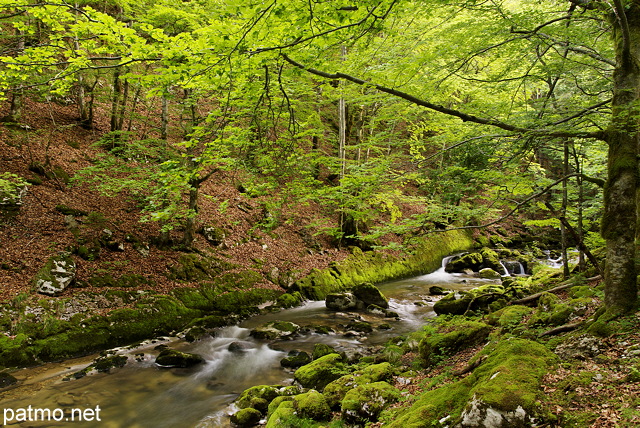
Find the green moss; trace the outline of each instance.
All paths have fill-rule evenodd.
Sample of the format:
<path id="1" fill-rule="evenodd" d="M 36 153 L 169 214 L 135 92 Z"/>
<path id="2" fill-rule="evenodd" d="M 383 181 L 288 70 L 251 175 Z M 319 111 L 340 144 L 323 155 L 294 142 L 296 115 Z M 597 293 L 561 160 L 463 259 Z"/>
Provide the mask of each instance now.
<path id="1" fill-rule="evenodd" d="M 322 300 L 327 294 L 341 291 L 363 283 L 380 283 L 388 280 L 417 275 L 433 271 L 440 267 L 442 258 L 454 252 L 466 249 L 471 247 L 472 241 L 467 233 L 463 231 L 451 231 L 435 236 L 430 236 L 423 239 L 412 254 L 403 258 L 398 258 L 379 252 L 372 251 L 368 252 L 356 251 L 346 259 L 340 262 L 332 263 L 329 269 L 319 270 L 315 269 L 306 277 L 295 282 L 292 286 L 291 291 L 298 291 L 307 298 L 315 300 Z"/>
<path id="2" fill-rule="evenodd" d="M 276 301 L 276 306 L 283 308 L 291 308 L 300 305 L 303 300 L 303 298 L 300 292 L 294 292 L 292 293 L 285 293 L 279 296 Z"/>
<path id="3" fill-rule="evenodd" d="M 271 401 L 268 406 L 267 413 L 267 418 L 270 418 L 271 416 L 280 405 L 283 402 L 287 401 L 291 401 L 293 400 L 293 396 L 278 396 Z"/>
<path id="4" fill-rule="evenodd" d="M 527 410 L 532 411 L 537 408 L 537 402 L 540 392 L 540 382 L 551 366 L 558 361 L 556 356 L 539 343 L 522 339 L 513 339 L 500 341 L 493 349 L 484 350 L 484 354 L 491 356 L 472 373 L 479 380 L 471 390 L 471 395 L 475 394 L 491 407 L 505 411 L 514 411 L 519 405 Z"/>
<path id="5" fill-rule="evenodd" d="M 513 306 L 508 306 L 496 312 L 492 313 L 487 316 L 487 322 L 491 325 L 496 325 L 506 330 L 511 330 L 521 325 L 524 318 L 532 313 L 534 309 L 520 305 L 515 305 Z"/>
<path id="6" fill-rule="evenodd" d="M 260 420 L 262 416 L 260 412 L 252 408 L 246 408 L 240 410 L 231 416 L 231 420 L 236 426 L 243 427 L 251 427 L 256 425 Z"/>
<path id="7" fill-rule="evenodd" d="M 496 411 L 513 412 L 520 406 L 531 416 L 535 416 L 539 410 L 538 403 L 541 397 L 540 384 L 544 375 L 557 361 L 557 357 L 539 343 L 521 339 L 511 338 L 486 347 L 481 353 L 487 356 L 486 360 L 468 376 L 460 380 L 422 394 L 410 409 L 387 415 L 386 418 L 394 420 L 387 426 L 391 428 L 406 428 L 430 426 L 443 417 L 449 415 L 452 426 L 460 422 L 461 415 L 471 400 L 475 399 Z"/>
<path id="8" fill-rule="evenodd" d="M 342 361 L 342 357 L 338 354 L 328 354 L 298 369 L 294 374 L 294 378 L 305 388 L 312 388 L 321 391 L 326 385 L 347 373 L 347 367 Z"/>
<path id="9" fill-rule="evenodd" d="M 292 401 L 282 401 L 279 405 L 272 413 L 268 420 L 265 428 L 297 428 L 302 426 L 299 424 L 295 424 L 296 422 L 295 410 L 294 410 Z"/>
<path id="10" fill-rule="evenodd" d="M 399 400 L 401 395 L 397 388 L 384 381 L 381 381 L 358 386 L 348 391 L 341 403 L 341 410 L 343 418 L 348 422 L 353 423 L 363 423 L 376 421 L 381 412 L 393 403 Z"/>
<path id="11" fill-rule="evenodd" d="M 312 359 L 315 360 L 319 358 L 329 354 L 336 353 L 335 349 L 332 347 L 326 344 L 322 343 L 316 343 L 314 346 L 312 354 Z"/>
<path id="12" fill-rule="evenodd" d="M 355 387 L 365 385 L 371 383 L 390 379 L 393 373 L 393 367 L 387 362 L 370 365 L 351 374 L 344 375 L 327 385 L 323 392 L 330 407 L 337 408 L 340 403 L 348 392 Z"/>
<path id="13" fill-rule="evenodd" d="M 205 281 L 203 280 L 213 279 L 224 271 L 229 270 L 235 267 L 234 265 L 218 258 L 212 257 L 205 258 L 194 254 L 184 254 L 179 259 L 177 264 L 170 267 L 168 277 L 171 279 L 181 280 L 190 282 Z"/>
<path id="14" fill-rule="evenodd" d="M 267 403 L 279 396 L 278 387 L 267 385 L 258 385 L 245 390 L 236 401 L 236 405 L 241 409 L 253 407 L 257 399 L 263 400 Z M 258 409 L 264 411 L 268 410 L 266 405 L 264 409 Z"/>
<path id="15" fill-rule="evenodd" d="M 295 410 L 297 415 L 303 418 L 307 418 L 320 421 L 330 419 L 331 410 L 324 396 L 316 390 L 310 390 L 309 392 L 293 397 L 293 407 Z"/>
<path id="16" fill-rule="evenodd" d="M 452 321 L 439 326 L 439 332 L 435 334 L 426 336 L 420 343 L 419 347 L 420 355 L 428 366 L 437 363 L 443 356 L 453 354 L 468 347 L 473 346 L 486 340 L 491 330 L 489 325 L 479 322 L 464 320 L 453 319 Z"/>

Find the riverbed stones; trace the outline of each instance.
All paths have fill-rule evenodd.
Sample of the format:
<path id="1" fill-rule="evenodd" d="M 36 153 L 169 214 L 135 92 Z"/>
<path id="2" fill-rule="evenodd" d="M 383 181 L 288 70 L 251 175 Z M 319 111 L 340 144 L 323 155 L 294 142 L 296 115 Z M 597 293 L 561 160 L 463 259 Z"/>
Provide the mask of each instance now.
<path id="1" fill-rule="evenodd" d="M 370 283 L 362 283 L 364 284 L 359 284 L 353 287 L 352 291 L 356 298 L 361 301 L 364 302 L 365 306 L 370 305 L 376 305 L 382 308 L 387 309 L 389 306 L 388 301 L 384 295 L 380 291 L 377 287 Z"/>
<path id="2" fill-rule="evenodd" d="M 312 361 L 311 355 L 304 351 L 293 350 L 289 352 L 288 356 L 280 360 L 281 367 L 292 368 L 298 368 L 304 366 Z"/>
<path id="3" fill-rule="evenodd" d="M 54 296 L 59 294 L 72 284 L 76 276 L 76 264 L 70 253 L 65 252 L 49 259 L 45 265 L 39 271 L 34 278 L 34 282 L 37 292 L 46 295 Z"/>
<path id="4" fill-rule="evenodd" d="M 188 368 L 202 363 L 205 361 L 203 357 L 197 354 L 187 353 L 173 349 L 165 349 L 157 356 L 155 362 L 158 366 L 168 368 Z"/>
<path id="5" fill-rule="evenodd" d="M 356 296 L 352 293 L 348 293 L 332 293 L 327 295 L 325 300 L 325 304 L 328 309 L 338 311 L 345 311 L 357 308 L 357 301 Z"/>
<path id="6" fill-rule="evenodd" d="M 345 365 L 342 361 L 342 355 L 335 353 L 323 356 L 304 366 L 299 368 L 294 374 L 294 379 L 301 385 L 306 388 L 311 388 L 322 391 L 326 385 L 345 374 Z"/>
<path id="7" fill-rule="evenodd" d="M 16 384 L 18 381 L 15 377 L 8 373 L 4 372 L 0 372 L 0 389 L 3 388 Z"/>
<path id="8" fill-rule="evenodd" d="M 253 329 L 250 333 L 251 336 L 261 340 L 289 339 L 299 331 L 300 327 L 294 323 L 286 321 L 273 321 Z"/>

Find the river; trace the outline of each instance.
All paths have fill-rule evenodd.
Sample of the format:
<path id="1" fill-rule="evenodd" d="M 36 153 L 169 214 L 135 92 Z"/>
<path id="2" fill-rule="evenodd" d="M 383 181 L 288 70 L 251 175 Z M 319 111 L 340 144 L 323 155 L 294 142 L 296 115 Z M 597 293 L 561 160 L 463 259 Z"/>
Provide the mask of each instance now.
<path id="1" fill-rule="evenodd" d="M 491 281 L 473 278 L 460 274 L 448 274 L 442 268 L 430 274 L 378 285 L 390 302 L 390 309 L 400 315 L 398 320 L 360 313 L 340 313 L 327 310 L 323 301 L 314 301 L 295 308 L 253 317 L 237 325 L 216 330 L 211 336 L 190 344 L 177 338 L 159 338 L 132 349 L 122 349 L 117 352 L 129 357 L 126 365 L 109 373 L 93 373 L 78 380 L 64 381 L 65 377 L 89 365 L 96 356 L 92 356 L 20 370 L 12 374 L 21 381 L 19 385 L 0 393 L 5 426 L 34 427 L 48 427 L 161 428 L 165 427 L 196 428 L 230 427 L 229 414 L 233 412 L 232 403 L 245 388 L 263 384 L 291 384 L 294 371 L 281 368 L 280 361 L 292 349 L 310 352 L 316 343 L 326 343 L 339 351 L 354 352 L 365 347 L 381 344 L 390 338 L 417 330 L 433 315 L 433 298 L 429 294 L 429 287 L 437 285 L 456 290 L 466 290 Z M 302 326 L 313 324 L 333 327 L 346 324 L 355 318 L 360 318 L 373 324 L 374 332 L 364 337 L 347 337 L 342 334 L 326 334 L 308 333 L 292 340 L 262 341 L 248 336 L 252 328 L 274 320 L 290 321 Z M 160 344 L 202 355 L 207 362 L 192 369 L 165 369 L 157 367 L 154 362 L 159 351 L 153 348 Z M 35 421 L 23 422 L 31 405 L 31 418 L 35 418 L 35 410 L 46 411 L 62 421 Z M 227 349 L 232 342 L 242 342 L 246 352 L 234 353 Z M 384 330 L 375 327 L 387 322 L 391 328 Z"/>

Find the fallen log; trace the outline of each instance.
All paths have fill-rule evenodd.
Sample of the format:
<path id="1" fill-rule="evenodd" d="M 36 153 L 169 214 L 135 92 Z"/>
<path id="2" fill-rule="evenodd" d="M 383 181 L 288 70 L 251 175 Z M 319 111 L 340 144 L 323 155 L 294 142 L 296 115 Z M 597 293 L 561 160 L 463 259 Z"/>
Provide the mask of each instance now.
<path id="1" fill-rule="evenodd" d="M 554 335 L 565 332 L 572 331 L 576 329 L 582 325 L 583 323 L 581 320 L 580 322 L 565 324 L 558 327 L 551 329 L 539 334 L 538 337 L 541 337 Z"/>
<path id="2" fill-rule="evenodd" d="M 525 304 L 536 301 L 540 297 L 545 293 L 550 292 L 548 293 L 553 293 L 561 291 L 574 285 L 574 280 L 570 280 L 562 283 L 558 286 L 520 299 L 511 301 L 510 304 L 513 305 L 518 305 Z M 592 281 L 602 278 L 598 274 L 597 276 L 586 279 L 586 281 Z"/>

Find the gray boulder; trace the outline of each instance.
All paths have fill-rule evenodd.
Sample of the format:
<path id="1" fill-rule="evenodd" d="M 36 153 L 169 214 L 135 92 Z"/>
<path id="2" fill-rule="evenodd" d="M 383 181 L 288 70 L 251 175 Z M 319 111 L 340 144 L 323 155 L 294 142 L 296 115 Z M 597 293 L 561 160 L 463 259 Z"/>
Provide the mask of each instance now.
<path id="1" fill-rule="evenodd" d="M 329 294 L 325 297 L 325 303 L 327 308 L 332 310 L 339 311 L 343 311 L 357 308 L 357 300 L 355 295 L 351 293 L 333 293 Z"/>
<path id="2" fill-rule="evenodd" d="M 51 257 L 35 276 L 34 282 L 37 292 L 43 294 L 53 296 L 58 294 L 65 290 L 70 285 L 74 282 L 76 275 L 76 264 L 69 253 L 62 253 L 57 256 Z"/>
<path id="3" fill-rule="evenodd" d="M 376 305 L 382 308 L 387 309 L 389 306 L 388 301 L 385 296 L 381 293 L 379 289 L 373 285 L 369 283 L 363 283 L 365 284 L 360 284 L 353 287 L 352 291 L 356 298 L 361 301 L 364 302 L 365 306 L 372 305 Z"/>

